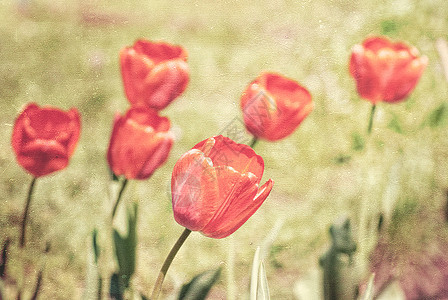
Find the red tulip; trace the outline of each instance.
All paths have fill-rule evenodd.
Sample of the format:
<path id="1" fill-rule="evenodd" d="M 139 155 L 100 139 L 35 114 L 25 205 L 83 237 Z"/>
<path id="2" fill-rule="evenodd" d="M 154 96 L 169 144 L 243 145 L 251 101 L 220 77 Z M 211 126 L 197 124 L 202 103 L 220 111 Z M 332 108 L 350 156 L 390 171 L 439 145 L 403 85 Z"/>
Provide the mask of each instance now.
<path id="1" fill-rule="evenodd" d="M 244 123 L 248 131 L 256 137 L 272 141 L 283 139 L 292 133 L 308 115 L 313 109 L 314 105 L 309 92 L 295 81 L 274 73 L 264 73 L 251 82 L 241 97 L 241 108 L 243 112 Z"/>
<path id="2" fill-rule="evenodd" d="M 153 42 L 145 40 L 137 40 L 132 47 L 123 48 L 120 53 L 121 71 L 126 95 L 128 99 L 133 106 L 147 106 L 159 110 L 163 109 L 167 106 L 185 90 L 189 80 L 189 71 L 187 63 L 187 51 L 181 47 L 162 42 Z"/>
<path id="3" fill-rule="evenodd" d="M 199 231 L 208 237 L 217 238 L 227 237 L 244 224 L 256 211 L 268 196 L 274 183 L 270 178 L 263 186 L 258 187 L 264 171 L 264 160 L 259 156 L 248 146 L 236 143 L 230 139 L 222 136 L 216 136 L 200 142 L 180 158 L 174 167 L 171 184 L 172 202 L 175 220 L 181 225 L 193 231 Z"/>
<path id="4" fill-rule="evenodd" d="M 419 51 L 414 47 L 410 47 L 400 42 L 394 43 L 384 37 L 373 37 L 365 40 L 362 45 L 354 45 L 350 60 L 350 73 L 356 81 L 357 91 L 362 98 L 366 99 L 375 104 L 381 101 L 390 102 L 397 102 L 402 100 L 408 96 L 415 87 L 425 68 L 427 66 L 428 60 L 426 56 L 419 56 Z"/>
<path id="5" fill-rule="evenodd" d="M 128 110 L 124 116 L 117 115 L 115 119 L 107 156 L 108 162 L 113 172 L 117 175 L 123 175 L 128 179 L 138 179 L 142 180 L 150 177 L 156 169 L 160 167 L 167 159 L 174 140 L 172 133 L 169 131 L 170 127 L 170 122 L 168 118 L 159 116 L 156 110 L 143 107 L 135 107 Z"/>
<path id="6" fill-rule="evenodd" d="M 70 158 L 74 151 L 80 135 L 80 116 L 78 110 L 73 108 L 66 112 L 54 107 L 40 107 L 34 103 L 30 103 L 18 117 L 15 122 L 12 137 L 12 146 L 15 152 L 18 163 L 30 173 L 36 177 L 44 176 L 67 167 Z"/>

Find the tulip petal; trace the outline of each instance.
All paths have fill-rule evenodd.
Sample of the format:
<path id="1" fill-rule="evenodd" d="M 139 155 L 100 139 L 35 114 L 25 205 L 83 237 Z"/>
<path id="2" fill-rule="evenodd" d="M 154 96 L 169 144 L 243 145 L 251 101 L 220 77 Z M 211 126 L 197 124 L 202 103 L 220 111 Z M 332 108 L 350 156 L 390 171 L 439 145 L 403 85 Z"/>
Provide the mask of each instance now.
<path id="1" fill-rule="evenodd" d="M 186 88 L 189 80 L 188 71 L 188 66 L 186 62 L 178 59 L 178 60 L 169 61 L 156 65 L 147 76 L 142 84 L 144 88 L 142 93 L 146 94 L 148 98 L 152 99 L 151 104 L 152 107 L 158 109 L 162 109 L 168 105 L 171 101 L 181 95 Z"/>
<path id="2" fill-rule="evenodd" d="M 152 175 L 154 171 L 162 165 L 167 159 L 169 155 L 173 142 L 174 138 L 171 133 L 156 133 L 154 144 L 156 145 L 155 149 L 148 152 L 149 156 L 139 172 L 137 179 L 142 178 L 140 179 L 145 179 Z"/>
<path id="3" fill-rule="evenodd" d="M 210 161 L 203 153 L 196 149 L 192 149 L 183 155 L 178 161 L 174 167 L 172 175 L 171 189 L 172 193 L 172 202 L 175 220 L 181 225 L 193 231 L 199 231 L 206 225 L 213 216 L 220 204 L 218 182 L 216 173 Z"/>
<path id="4" fill-rule="evenodd" d="M 255 213 L 270 193 L 274 182 L 271 179 L 258 189 L 258 185 L 247 186 L 248 181 L 243 181 L 240 186 L 243 188 L 249 188 L 246 192 L 240 194 L 236 193 L 236 197 L 231 198 L 227 204 L 221 212 L 221 214 L 214 217 L 210 222 L 202 231 L 206 236 L 214 238 L 223 238 L 228 236 L 238 229 Z"/>
<path id="5" fill-rule="evenodd" d="M 219 135 L 200 142 L 193 148 L 201 150 L 204 154 L 212 160 L 214 166 L 229 166 L 243 174 L 249 170 L 260 180 L 262 177 L 264 169 L 264 163 L 261 156 L 257 155 L 253 149 L 246 145 L 236 143 L 232 140 L 226 137 Z"/>

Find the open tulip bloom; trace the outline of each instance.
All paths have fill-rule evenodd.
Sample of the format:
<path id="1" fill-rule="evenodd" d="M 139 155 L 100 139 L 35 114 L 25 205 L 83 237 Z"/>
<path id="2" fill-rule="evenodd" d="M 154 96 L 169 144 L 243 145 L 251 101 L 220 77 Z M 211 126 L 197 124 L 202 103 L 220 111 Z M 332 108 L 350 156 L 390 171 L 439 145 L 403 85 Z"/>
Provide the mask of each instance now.
<path id="1" fill-rule="evenodd" d="M 248 146 L 236 143 L 231 139 L 221 136 L 215 136 L 199 143 L 181 157 L 174 166 L 171 184 L 173 212 L 175 220 L 186 229 L 173 248 L 164 265 L 155 286 L 152 299 L 156 299 L 160 290 L 162 281 L 171 262 L 183 242 L 191 231 L 198 231 L 206 236 L 219 239 L 229 236 L 244 224 L 258 209 L 270 193 L 274 182 L 270 179 L 260 187 L 260 183 L 264 169 L 263 159 L 255 153 L 253 149 Z"/>
<path id="2" fill-rule="evenodd" d="M 159 110 L 166 107 L 186 89 L 189 79 L 189 70 L 187 62 L 187 51 L 180 46 L 173 45 L 163 42 L 154 42 L 142 39 L 136 41 L 132 47 L 123 48 L 120 53 L 120 61 L 122 77 L 125 91 L 127 98 L 132 106 L 145 106 Z"/>
<path id="3" fill-rule="evenodd" d="M 310 93 L 295 81 L 279 74 L 266 72 L 268 73 L 263 73 L 250 83 L 242 95 L 240 103 L 245 125 L 247 129 L 256 139 L 260 138 L 270 141 L 276 141 L 285 138 L 294 132 L 294 131 L 309 114 L 313 110 L 314 106 Z"/>
<path id="4" fill-rule="evenodd" d="M 355 80 L 358 93 L 361 97 L 373 103 L 371 117 L 369 124 L 368 131 L 371 131 L 371 125 L 376 104 L 382 101 L 392 103 L 402 101 L 412 92 L 420 78 L 428 62 L 427 56 L 420 56 L 418 50 L 414 47 L 410 47 L 403 43 L 399 42 L 395 43 L 384 37 L 372 37 L 367 39 L 360 45 L 355 45 L 351 53 L 349 70 L 351 75 Z"/>
<path id="5" fill-rule="evenodd" d="M 12 146 L 19 164 L 27 171 L 34 176 L 29 188 L 26 204 L 23 216 L 20 242 L 20 246 L 24 247 L 25 239 L 25 227 L 34 186 L 37 178 L 44 176 L 63 169 L 67 166 L 74 151 L 80 135 L 80 116 L 76 108 L 72 108 L 66 112 L 54 107 L 40 107 L 34 103 L 29 103 L 17 118 L 14 125 L 12 136 Z"/>

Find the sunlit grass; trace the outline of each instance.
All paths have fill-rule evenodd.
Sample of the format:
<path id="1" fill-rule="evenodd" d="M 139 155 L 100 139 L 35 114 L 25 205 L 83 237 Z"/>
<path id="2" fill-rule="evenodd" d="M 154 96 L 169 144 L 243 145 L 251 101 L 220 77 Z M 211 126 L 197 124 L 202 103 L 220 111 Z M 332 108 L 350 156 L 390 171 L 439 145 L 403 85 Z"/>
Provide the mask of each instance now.
<path id="1" fill-rule="evenodd" d="M 292 298 L 292 284 L 308 270 L 317 267 L 317 259 L 328 243 L 327 228 L 334 219 L 343 214 L 351 216 L 356 226 L 361 197 L 381 203 L 392 184 L 397 184 L 399 209 L 407 209 L 408 203 L 434 211 L 441 206 L 448 181 L 448 147 L 446 125 L 431 128 L 422 125 L 431 113 L 447 100 L 447 87 L 434 45 L 436 38 L 448 38 L 448 7 L 444 1 L 393 1 L 389 3 L 374 1 L 270 1 L 254 2 L 232 1 L 127 1 L 97 1 L 89 6 L 83 1 L 66 4 L 32 0 L 28 11 L 19 12 L 16 2 L 0 4 L 0 106 L 0 183 L 2 192 L 0 213 L 1 241 L 8 237 L 17 240 L 20 217 L 30 177 L 16 163 L 10 144 L 12 125 L 21 107 L 30 101 L 63 108 L 78 107 L 82 116 L 82 130 L 80 142 L 68 168 L 51 176 L 38 179 L 32 207 L 29 230 L 29 247 L 21 254 L 14 244 L 9 270 L 27 293 L 31 293 L 46 243 L 51 242 L 41 294 L 43 298 L 80 298 L 83 291 L 90 231 L 98 227 L 104 257 L 102 273 L 108 277 L 115 267 L 108 221 L 112 203 L 109 199 L 109 173 L 105 156 L 114 114 L 129 107 L 123 92 L 118 63 L 118 51 L 141 37 L 183 45 L 189 53 L 191 80 L 186 92 L 162 113 L 171 119 L 177 138 L 168 162 L 149 180 L 131 182 L 122 203 L 139 201 L 138 232 L 138 258 L 135 286 L 148 295 L 162 261 L 182 229 L 173 219 L 169 193 L 171 171 L 177 159 L 199 141 L 222 132 L 229 123 L 241 120 L 239 97 L 249 82 L 264 70 L 279 72 L 306 86 L 313 96 L 316 108 L 293 135 L 276 143 L 260 142 L 255 150 L 265 159 L 265 179 L 273 178 L 275 182 L 273 192 L 261 208 L 235 235 L 237 254 L 236 273 L 238 297 L 247 297 L 251 262 L 255 250 L 278 219 L 285 221 L 266 266 L 273 299 Z M 348 75 L 348 59 L 351 47 L 372 34 L 385 34 L 394 39 L 407 41 L 429 57 L 429 64 L 416 89 L 406 102 L 394 105 L 380 104 L 370 142 L 365 135 L 370 104 L 358 98 L 352 78 Z M 228 240 L 213 240 L 193 233 L 176 258 L 165 285 L 168 293 L 199 272 L 226 264 Z M 376 178 L 372 194 L 366 195 L 363 174 L 373 167 Z M 374 158 L 367 160 L 363 150 L 356 150 L 354 136 L 373 148 Z M 22 277 L 22 266 L 30 264 L 27 275 Z M 222 280 L 217 289 L 224 292 L 226 283 Z"/>

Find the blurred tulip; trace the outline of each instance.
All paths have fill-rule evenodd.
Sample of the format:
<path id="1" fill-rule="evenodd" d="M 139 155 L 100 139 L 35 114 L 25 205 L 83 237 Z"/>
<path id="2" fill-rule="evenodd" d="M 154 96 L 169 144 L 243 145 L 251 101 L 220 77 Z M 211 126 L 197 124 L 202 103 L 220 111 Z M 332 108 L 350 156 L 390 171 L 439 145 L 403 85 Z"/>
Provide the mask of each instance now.
<path id="1" fill-rule="evenodd" d="M 221 136 L 215 136 L 199 143 L 181 157 L 174 167 L 171 184 L 172 202 L 175 220 L 181 225 L 192 231 L 199 231 L 210 238 L 223 238 L 229 236 L 246 222 L 256 211 L 268 196 L 274 183 L 270 178 L 261 188 L 259 184 L 264 170 L 264 160 L 259 156 L 248 146 L 236 143 L 231 139 Z"/>
<path id="2" fill-rule="evenodd" d="M 40 107 L 34 103 L 30 103 L 18 117 L 15 122 L 12 137 L 12 146 L 15 152 L 18 163 L 30 173 L 36 177 L 44 176 L 67 167 L 70 158 L 74 151 L 80 135 L 80 116 L 78 110 L 73 108 L 66 112 L 54 107 Z"/>
<path id="3" fill-rule="evenodd" d="M 168 118 L 159 116 L 157 111 L 153 109 L 142 107 L 136 107 L 128 110 L 124 117 L 118 114 L 115 119 L 107 156 L 108 162 L 115 175 L 123 175 L 128 179 L 137 179 L 141 180 L 149 178 L 157 168 L 159 168 L 167 159 L 174 140 L 172 133 L 169 131 L 170 127 L 170 122 Z"/>
<path id="4" fill-rule="evenodd" d="M 241 97 L 241 107 L 246 128 L 254 137 L 274 141 L 282 139 L 293 133 L 294 131 L 313 109 L 314 107 L 310 93 L 295 81 L 274 73 L 263 73 L 252 82 L 251 82 Z"/>
<path id="5" fill-rule="evenodd" d="M 187 63 L 187 51 L 181 47 L 162 42 L 153 42 L 145 40 L 137 40 L 132 47 L 123 48 L 120 53 L 120 57 L 121 71 L 126 95 L 132 106 L 145 106 L 159 110 L 163 109 L 167 106 L 186 89 L 189 79 L 189 69 Z"/>
<path id="6" fill-rule="evenodd" d="M 356 81 L 357 91 L 361 97 L 368 100 L 374 105 L 380 101 L 391 102 L 397 102 L 402 100 L 408 96 L 415 87 L 425 68 L 429 59 L 425 56 L 419 56 L 419 51 L 414 47 L 410 47 L 400 42 L 394 43 L 384 37 L 372 37 L 365 40 L 362 45 L 355 45 L 352 51 L 349 69 L 350 73 Z"/>

